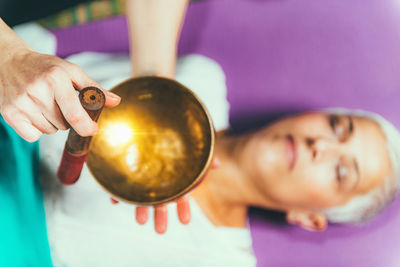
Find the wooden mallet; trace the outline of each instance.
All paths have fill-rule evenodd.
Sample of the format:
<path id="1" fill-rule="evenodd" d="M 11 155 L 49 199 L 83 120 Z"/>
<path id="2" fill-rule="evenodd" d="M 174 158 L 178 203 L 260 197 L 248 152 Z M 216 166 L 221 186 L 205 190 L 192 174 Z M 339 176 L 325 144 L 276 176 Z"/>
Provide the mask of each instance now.
<path id="1" fill-rule="evenodd" d="M 57 175 L 62 184 L 67 185 L 72 185 L 77 181 L 79 177 L 89 151 L 91 136 L 85 137 L 80 136 L 75 130 L 71 128 L 65 145 L 62 157 L 57 173 Z M 80 101 L 83 107 L 87 112 L 93 121 L 97 121 L 104 106 L 105 102 L 105 95 L 101 90 L 95 87 L 87 87 L 80 91 L 79 96 Z"/>

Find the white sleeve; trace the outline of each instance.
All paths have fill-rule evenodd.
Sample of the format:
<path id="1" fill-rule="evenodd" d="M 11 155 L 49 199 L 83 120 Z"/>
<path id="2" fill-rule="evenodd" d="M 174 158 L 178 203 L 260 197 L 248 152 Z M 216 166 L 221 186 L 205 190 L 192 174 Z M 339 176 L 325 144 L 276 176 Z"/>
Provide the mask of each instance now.
<path id="1" fill-rule="evenodd" d="M 220 65 L 213 60 L 204 56 L 194 54 L 180 57 L 177 63 L 176 80 L 182 83 L 194 92 L 206 106 L 212 118 L 216 131 L 225 129 L 229 127 L 229 104 L 227 100 L 227 92 L 225 75 Z"/>
<path id="2" fill-rule="evenodd" d="M 56 50 L 57 44 L 55 36 L 47 30 L 35 22 L 29 22 L 27 23 L 21 24 L 17 26 L 13 27 L 14 32 L 24 41 L 35 51 L 40 53 L 54 55 L 56 54 Z"/>

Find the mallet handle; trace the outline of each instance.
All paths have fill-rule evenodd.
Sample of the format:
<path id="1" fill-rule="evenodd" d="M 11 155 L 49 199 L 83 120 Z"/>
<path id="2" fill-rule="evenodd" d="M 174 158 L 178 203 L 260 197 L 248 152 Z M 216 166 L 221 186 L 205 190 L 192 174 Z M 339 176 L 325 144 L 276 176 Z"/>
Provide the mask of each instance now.
<path id="1" fill-rule="evenodd" d="M 89 151 L 90 142 L 92 137 L 81 137 L 75 130 L 71 128 L 66 142 L 57 175 L 60 181 L 65 185 L 70 185 L 75 183 L 78 179 Z M 93 121 L 97 121 L 104 106 L 105 102 L 105 95 L 101 90 L 95 87 L 87 87 L 80 91 L 79 98 L 82 105 Z"/>

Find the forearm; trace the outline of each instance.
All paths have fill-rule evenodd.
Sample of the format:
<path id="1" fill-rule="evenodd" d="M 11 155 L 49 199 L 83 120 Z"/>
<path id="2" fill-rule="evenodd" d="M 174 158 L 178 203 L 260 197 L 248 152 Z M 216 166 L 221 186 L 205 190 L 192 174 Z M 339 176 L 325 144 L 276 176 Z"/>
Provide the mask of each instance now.
<path id="1" fill-rule="evenodd" d="M 155 75 L 173 78 L 175 73 L 175 68 L 177 52 L 177 45 L 188 0 L 127 0 L 127 16 L 130 34 L 130 42 L 131 58 L 134 76 Z"/>
<path id="2" fill-rule="evenodd" d="M 30 49 L 30 47 L 21 39 L 18 36 L 0 17 L 0 61 L 1 63 L 5 62 L 8 58 L 12 56 L 12 54 L 19 50 Z"/>

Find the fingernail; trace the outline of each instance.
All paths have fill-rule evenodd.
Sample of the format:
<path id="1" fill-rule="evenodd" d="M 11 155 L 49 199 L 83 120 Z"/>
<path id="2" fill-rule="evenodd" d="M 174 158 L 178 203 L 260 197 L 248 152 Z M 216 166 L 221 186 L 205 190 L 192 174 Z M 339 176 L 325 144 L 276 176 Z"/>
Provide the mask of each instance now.
<path id="1" fill-rule="evenodd" d="M 144 224 L 147 222 L 148 218 L 148 208 L 146 207 L 137 207 L 136 210 L 136 219 L 138 223 L 143 225 Z"/>
<path id="2" fill-rule="evenodd" d="M 107 91 L 107 93 L 109 96 L 111 98 L 115 100 L 121 99 L 119 98 L 121 97 L 111 92 Z"/>
<path id="3" fill-rule="evenodd" d="M 97 133 L 99 129 L 99 127 L 97 123 L 98 122 L 91 121 L 92 126 L 91 124 L 92 130 L 93 135 Z"/>
<path id="4" fill-rule="evenodd" d="M 159 234 L 163 234 L 165 233 L 167 229 L 166 225 L 161 225 L 163 226 L 155 226 L 155 231 Z"/>
<path id="5" fill-rule="evenodd" d="M 162 234 L 166 232 L 167 228 L 168 218 L 167 216 L 168 212 L 167 208 L 165 205 L 161 205 L 155 208 L 154 218 L 154 222 L 155 230 L 158 234 Z"/>
<path id="6" fill-rule="evenodd" d="M 181 216 L 181 223 L 184 224 L 188 224 L 190 221 L 190 215 L 186 214 L 185 214 Z"/>
<path id="7" fill-rule="evenodd" d="M 138 216 L 137 214 L 137 221 L 140 225 L 144 225 L 145 224 L 147 220 L 147 216 L 143 214 L 139 214 Z"/>
<path id="8" fill-rule="evenodd" d="M 212 162 L 212 168 L 215 169 L 219 167 L 220 167 L 221 163 L 219 159 L 220 158 L 215 157 Z"/>

